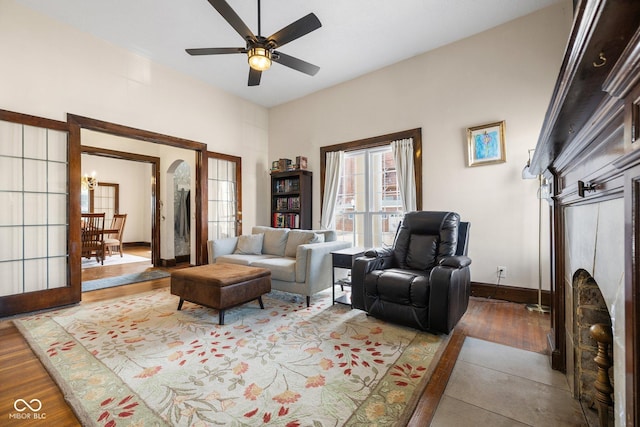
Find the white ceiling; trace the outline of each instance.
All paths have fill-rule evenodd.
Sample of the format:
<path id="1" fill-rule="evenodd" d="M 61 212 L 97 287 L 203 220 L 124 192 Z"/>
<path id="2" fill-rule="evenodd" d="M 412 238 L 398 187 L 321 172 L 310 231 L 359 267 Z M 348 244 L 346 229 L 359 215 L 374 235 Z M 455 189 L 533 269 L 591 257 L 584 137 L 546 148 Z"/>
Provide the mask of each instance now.
<path id="1" fill-rule="evenodd" d="M 261 0 L 262 35 L 270 35 L 310 12 L 315 12 L 322 24 L 321 28 L 282 47 L 280 51 L 320 66 L 320 71 L 312 77 L 277 64 L 263 74 L 260 86 L 247 87 L 248 65 L 244 54 L 190 57 L 183 49 L 205 47 L 244 47 L 244 41 L 206 0 L 16 0 L 20 3 L 93 35 L 263 106 L 271 107 L 337 84 L 472 35 L 543 8 L 563 0 Z M 257 34 L 257 0 L 226 0 L 251 30 Z"/>

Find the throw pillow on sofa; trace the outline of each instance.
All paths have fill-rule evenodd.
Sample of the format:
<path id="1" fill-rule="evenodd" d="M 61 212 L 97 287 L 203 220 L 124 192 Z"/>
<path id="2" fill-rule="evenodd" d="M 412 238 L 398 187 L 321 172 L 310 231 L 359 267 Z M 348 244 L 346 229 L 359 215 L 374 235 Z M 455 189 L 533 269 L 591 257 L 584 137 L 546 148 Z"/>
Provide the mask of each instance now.
<path id="1" fill-rule="evenodd" d="M 265 254 L 279 256 L 284 256 L 289 230 L 288 228 L 277 229 L 268 227 L 254 226 L 252 230 L 254 234 L 264 233 L 264 238 L 263 243 L 262 254 Z"/>
<path id="2" fill-rule="evenodd" d="M 294 230 L 289 231 L 285 251 L 285 257 L 295 258 L 296 256 L 297 247 L 304 244 L 315 243 L 315 240 L 317 240 L 317 234 L 311 231 Z"/>
<path id="3" fill-rule="evenodd" d="M 235 252 L 233 252 L 237 254 L 250 255 L 260 255 L 262 252 L 264 234 L 260 233 L 261 234 L 242 235 L 238 236 L 238 240 Z"/>

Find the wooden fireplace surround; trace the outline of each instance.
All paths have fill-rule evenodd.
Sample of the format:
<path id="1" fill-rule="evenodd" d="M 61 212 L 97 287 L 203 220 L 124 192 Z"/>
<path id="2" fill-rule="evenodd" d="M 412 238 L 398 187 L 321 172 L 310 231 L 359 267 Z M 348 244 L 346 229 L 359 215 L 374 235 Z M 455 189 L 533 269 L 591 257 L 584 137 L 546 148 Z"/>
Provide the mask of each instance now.
<path id="1" fill-rule="evenodd" d="M 640 2 L 633 0 L 574 0 L 574 21 L 562 66 L 544 122 L 530 169 L 535 173 L 542 173 L 552 183 L 551 212 L 551 292 L 552 308 L 549 340 L 552 368 L 565 372 L 566 368 L 565 315 L 565 251 L 569 248 L 563 240 L 565 236 L 563 210 L 568 207 L 623 198 L 625 214 L 624 234 L 625 272 L 625 350 L 624 383 L 615 387 L 625 387 L 626 426 L 640 425 L 638 382 L 640 375 L 640 351 L 638 342 L 640 313 L 638 300 L 640 273 Z"/>

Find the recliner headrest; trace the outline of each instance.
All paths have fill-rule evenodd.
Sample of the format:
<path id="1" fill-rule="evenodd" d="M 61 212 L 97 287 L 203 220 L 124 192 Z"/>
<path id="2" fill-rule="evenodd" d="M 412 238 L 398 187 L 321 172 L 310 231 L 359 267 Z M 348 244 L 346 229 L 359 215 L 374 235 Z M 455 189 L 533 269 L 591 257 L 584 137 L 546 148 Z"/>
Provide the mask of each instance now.
<path id="1" fill-rule="evenodd" d="M 457 247 L 458 229 L 460 218 L 458 214 L 454 212 L 424 211 L 413 211 L 405 214 L 394 244 L 394 256 L 396 264 L 402 268 L 428 269 L 436 265 L 442 258 L 454 255 Z M 431 236 L 432 240 L 425 240 L 419 236 Z M 416 238 L 411 239 L 414 234 Z"/>
<path id="2" fill-rule="evenodd" d="M 413 211 L 406 214 L 403 220 L 403 226 L 410 230 L 411 233 L 436 235 L 440 234 L 443 229 L 447 229 L 451 230 L 456 229 L 460 220 L 460 216 L 454 212 L 420 211 Z"/>

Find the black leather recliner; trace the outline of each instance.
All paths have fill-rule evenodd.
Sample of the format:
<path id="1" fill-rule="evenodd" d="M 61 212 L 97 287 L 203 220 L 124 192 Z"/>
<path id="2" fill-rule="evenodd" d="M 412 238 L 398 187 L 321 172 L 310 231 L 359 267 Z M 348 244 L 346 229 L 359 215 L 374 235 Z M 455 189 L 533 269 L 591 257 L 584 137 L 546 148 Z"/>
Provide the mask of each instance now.
<path id="1" fill-rule="evenodd" d="M 367 250 L 363 257 L 356 258 L 352 271 L 352 307 L 366 311 L 374 317 L 431 332 L 448 334 L 455 326 L 467 309 L 470 293 L 470 260 L 467 256 L 469 222 L 460 222 L 459 214 L 452 212 L 415 211 L 407 213 L 399 227 L 392 247 Z"/>

